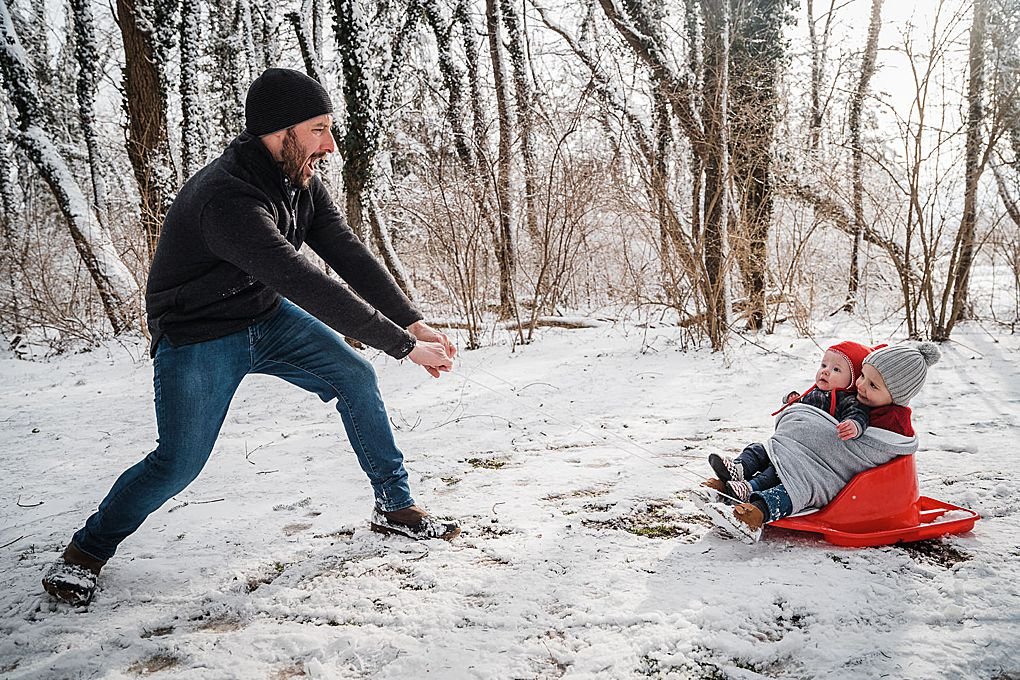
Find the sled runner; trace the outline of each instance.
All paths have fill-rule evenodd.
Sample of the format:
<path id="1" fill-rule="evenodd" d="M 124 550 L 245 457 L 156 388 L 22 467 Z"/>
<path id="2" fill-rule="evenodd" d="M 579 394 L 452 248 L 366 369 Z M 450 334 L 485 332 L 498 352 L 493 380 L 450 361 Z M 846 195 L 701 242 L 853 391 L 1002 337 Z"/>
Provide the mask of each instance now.
<path id="1" fill-rule="evenodd" d="M 695 489 L 691 496 L 692 501 L 715 526 L 721 528 L 725 534 L 749 544 L 753 544 L 759 541 L 763 532 L 763 527 L 753 530 L 732 515 L 733 506 L 721 501 L 714 491 Z"/>
<path id="2" fill-rule="evenodd" d="M 911 542 L 970 531 L 979 517 L 976 512 L 921 495 L 919 491 L 914 455 L 902 455 L 889 462 L 856 475 L 830 503 L 816 511 L 809 511 L 771 522 L 770 526 L 792 530 L 819 533 L 830 543 L 842 546 L 857 547 L 890 545 L 901 542 Z"/>

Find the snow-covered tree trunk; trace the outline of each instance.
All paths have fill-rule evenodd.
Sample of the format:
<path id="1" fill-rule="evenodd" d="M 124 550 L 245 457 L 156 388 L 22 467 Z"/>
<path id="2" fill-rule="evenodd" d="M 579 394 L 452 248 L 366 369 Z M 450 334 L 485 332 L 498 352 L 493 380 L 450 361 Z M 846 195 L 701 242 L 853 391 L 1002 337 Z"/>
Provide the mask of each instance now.
<path id="1" fill-rule="evenodd" d="M 807 0 L 806 4 L 807 16 L 807 23 L 811 56 L 811 83 L 810 90 L 811 108 L 809 124 L 809 146 L 812 151 L 817 151 L 820 147 L 822 127 L 826 105 L 822 97 L 822 87 L 825 74 L 829 39 L 831 34 L 832 24 L 835 13 L 836 0 L 829 0 L 829 10 L 825 13 L 824 26 L 820 36 L 816 25 L 818 20 L 815 16 L 813 0 Z"/>
<path id="2" fill-rule="evenodd" d="M 344 158 L 343 177 L 348 223 L 362 241 L 368 242 L 368 225 L 364 213 L 363 194 L 370 186 L 372 178 L 372 164 L 378 145 L 378 131 L 373 98 L 364 62 L 367 52 L 364 21 L 361 5 L 356 0 L 334 0 L 335 16 L 335 35 L 342 64 L 347 125 L 347 131 L 342 141 Z"/>
<path id="3" fill-rule="evenodd" d="M 729 178 L 728 127 L 728 71 L 730 36 L 728 0 L 705 0 L 705 42 L 704 81 L 705 85 L 704 118 L 706 145 L 708 152 L 704 160 L 705 176 L 704 207 L 704 259 L 708 286 L 707 307 L 707 331 L 714 350 L 722 349 L 728 331 L 727 248 L 729 207 L 727 187 Z"/>
<path id="4" fill-rule="evenodd" d="M 989 154 L 982 154 L 982 125 L 984 120 L 985 56 L 986 27 L 988 15 L 988 0 L 974 0 L 973 17 L 969 42 L 969 72 L 967 96 L 967 114 L 966 123 L 964 200 L 960 226 L 954 243 L 948 279 L 942 297 L 938 319 L 932 323 L 931 334 L 933 340 L 941 341 L 948 340 L 955 325 L 965 314 L 968 297 L 970 278 L 976 246 L 977 211 L 977 195 L 979 182 Z"/>
<path id="5" fill-rule="evenodd" d="M 454 60 L 452 52 L 451 27 L 443 18 L 436 0 L 421 0 L 420 5 L 426 22 L 432 31 L 437 45 L 439 70 L 448 93 L 448 104 L 445 110 L 445 114 L 453 135 L 453 144 L 458 158 L 463 166 L 471 175 L 475 174 L 475 154 L 463 120 L 464 74 Z"/>
<path id="6" fill-rule="evenodd" d="M 181 103 L 181 157 L 183 178 L 187 179 L 204 165 L 206 154 L 206 144 L 203 132 L 203 122 L 205 115 L 200 86 L 199 62 L 203 43 L 200 18 L 201 6 L 198 0 L 181 0 L 180 51 L 180 83 L 179 88 Z"/>
<path id="7" fill-rule="evenodd" d="M 10 336 L 13 341 L 25 332 L 17 283 L 18 272 L 21 268 L 22 260 L 20 253 L 18 233 L 14 226 L 16 215 L 19 211 L 19 204 L 15 197 L 14 185 L 13 146 L 9 141 L 10 131 L 7 124 L 6 103 L 0 109 L 0 237 L 3 241 L 0 245 L 0 262 L 6 271 L 5 284 L 10 287 L 7 296 L 10 301 L 10 316 L 4 315 L 4 319 L 9 327 Z"/>
<path id="8" fill-rule="evenodd" d="M 850 99 L 848 121 L 852 159 L 851 169 L 852 177 L 852 200 L 854 219 L 854 231 L 852 240 L 847 293 L 844 309 L 849 312 L 854 311 L 859 286 L 861 249 L 864 227 L 863 192 L 863 150 L 861 140 L 861 119 L 864 100 L 867 94 L 870 81 L 876 69 L 878 38 L 881 27 L 881 13 L 883 0 L 872 0 L 871 12 L 868 33 L 858 81 Z"/>
<path id="9" fill-rule="evenodd" d="M 80 125 L 86 146 L 94 207 L 98 218 L 102 222 L 107 213 L 104 182 L 95 117 L 95 94 L 98 80 L 99 52 L 96 40 L 91 5 L 88 0 L 70 0 L 70 7 L 74 25 L 74 52 L 78 67 L 78 75 L 76 87 Z"/>
<path id="10" fill-rule="evenodd" d="M 278 28 L 277 11 L 278 7 L 276 2 L 265 2 L 258 5 L 257 11 L 253 13 L 254 24 L 253 28 L 255 41 L 259 50 L 259 60 L 257 69 L 260 73 L 266 68 L 279 65 L 281 61 L 281 54 L 280 43 L 277 33 Z"/>
<path id="11" fill-rule="evenodd" d="M 365 198 L 374 243 L 387 268 L 399 286 L 412 301 L 418 297 L 413 285 L 412 280 L 393 246 L 389 226 L 386 222 L 385 217 L 378 208 L 372 195 L 368 194 Z"/>
<path id="12" fill-rule="evenodd" d="M 235 0 L 210 0 L 209 16 L 213 24 L 210 32 L 213 37 L 210 71 L 207 75 L 209 79 L 209 90 L 219 145 L 223 145 L 239 133 L 244 128 L 244 100 L 253 75 L 242 45 L 244 41 L 240 7 Z"/>
<path id="13" fill-rule="evenodd" d="M 162 36 L 157 40 L 158 29 L 166 29 L 155 24 L 156 20 L 145 13 L 137 0 L 117 0 L 118 22 L 121 31 L 125 53 L 124 88 L 128 118 L 127 152 L 138 184 L 141 201 L 141 220 L 150 254 L 154 251 L 166 212 L 172 202 L 177 180 L 171 164 L 167 126 L 167 95 L 158 54 L 165 49 L 166 36 Z"/>
<path id="14" fill-rule="evenodd" d="M 325 0 L 311 0 L 305 4 L 310 5 L 312 47 L 312 51 L 318 63 L 322 63 L 324 46 L 324 25 L 327 23 L 326 18 L 326 7 Z M 309 16 L 308 12 L 302 11 L 304 15 Z"/>
<path id="15" fill-rule="evenodd" d="M 750 0 L 730 5 L 731 44 L 729 48 L 727 121 L 732 175 L 738 195 L 738 222 L 729 228 L 730 240 L 742 279 L 746 305 L 747 328 L 758 330 L 763 327 L 766 309 L 766 289 L 768 265 L 767 242 L 772 225 L 773 199 L 772 157 L 775 128 L 779 115 L 779 103 L 776 89 L 783 52 L 782 32 L 787 0 Z"/>
<path id="16" fill-rule="evenodd" d="M 492 66 L 498 116 L 498 151 L 495 181 L 495 196 L 498 218 L 494 235 L 494 245 L 500 272 L 500 318 L 511 318 L 516 312 L 513 282 L 516 265 L 515 248 L 511 218 L 512 207 L 511 184 L 511 141 L 516 136 L 507 89 L 507 77 L 498 0 L 486 0 L 486 17 L 489 51 Z"/>
<path id="17" fill-rule="evenodd" d="M 525 192 L 524 197 L 525 224 L 528 234 L 537 242 L 540 238 L 537 216 L 536 199 L 537 185 L 533 136 L 533 110 L 534 104 L 520 18 L 512 0 L 501 0 L 502 18 L 507 31 L 508 42 L 507 46 L 513 73 L 513 78 L 524 175 Z"/>
<path id="18" fill-rule="evenodd" d="M 488 174 L 488 156 L 487 123 L 484 111 L 479 70 L 479 58 L 477 40 L 478 30 L 471 18 L 468 0 L 458 0 L 454 10 L 454 23 L 460 25 L 463 49 L 465 54 L 469 104 L 471 113 L 471 142 L 477 171 L 484 181 Z"/>
<path id="19" fill-rule="evenodd" d="M 378 213 L 373 217 L 365 213 L 371 210 L 375 157 L 378 151 L 381 126 L 380 112 L 377 107 L 365 61 L 367 57 L 367 27 L 360 3 L 356 0 L 334 0 L 335 14 L 335 35 L 342 64 L 344 83 L 344 97 L 347 115 L 347 132 L 343 139 L 344 161 L 343 173 L 348 223 L 357 235 L 367 243 L 370 236 L 391 274 L 407 296 L 413 299 L 415 293 L 405 269 L 392 245 L 383 218 Z"/>
<path id="20" fill-rule="evenodd" d="M 246 0 L 236 0 L 235 29 L 239 38 L 239 47 L 242 51 L 243 57 L 249 73 L 254 74 L 261 72 L 260 65 L 260 52 L 257 47 L 254 32 L 254 26 L 250 2 Z"/>
<path id="21" fill-rule="evenodd" d="M 65 219 L 74 244 L 97 289 L 114 333 L 122 333 L 131 327 L 133 318 L 130 303 L 137 289 L 137 284 L 114 247 L 109 233 L 98 221 L 67 163 L 54 147 L 49 136 L 37 123 L 43 109 L 34 81 L 27 67 L 28 61 L 15 32 L 6 0 L 0 0 L 0 74 L 18 114 L 18 133 L 14 140 L 33 163 L 53 194 Z"/>

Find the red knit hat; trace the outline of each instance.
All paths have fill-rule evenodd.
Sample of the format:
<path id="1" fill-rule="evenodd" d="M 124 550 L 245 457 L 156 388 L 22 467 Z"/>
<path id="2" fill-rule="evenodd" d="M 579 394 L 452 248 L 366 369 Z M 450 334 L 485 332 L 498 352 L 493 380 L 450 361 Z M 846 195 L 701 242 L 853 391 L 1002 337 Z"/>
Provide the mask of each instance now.
<path id="1" fill-rule="evenodd" d="M 829 347 L 828 350 L 837 353 L 846 359 L 850 367 L 851 373 L 850 386 L 846 389 L 853 390 L 857 379 L 862 373 L 862 367 L 864 359 L 873 351 L 879 347 L 871 348 L 861 344 L 851 341 L 843 341 Z"/>
<path id="2" fill-rule="evenodd" d="M 835 352 L 846 359 L 850 367 L 851 379 L 849 385 L 842 391 L 856 392 L 855 381 L 861 376 L 864 359 L 875 350 L 885 347 L 884 343 L 873 348 L 851 341 L 843 341 L 829 347 L 827 351 Z M 773 416 L 778 414 L 791 404 L 797 402 L 810 392 L 817 388 L 813 383 L 810 388 L 772 414 Z M 831 395 L 829 411 L 831 415 L 835 415 L 836 401 L 836 394 L 838 390 L 833 390 Z"/>

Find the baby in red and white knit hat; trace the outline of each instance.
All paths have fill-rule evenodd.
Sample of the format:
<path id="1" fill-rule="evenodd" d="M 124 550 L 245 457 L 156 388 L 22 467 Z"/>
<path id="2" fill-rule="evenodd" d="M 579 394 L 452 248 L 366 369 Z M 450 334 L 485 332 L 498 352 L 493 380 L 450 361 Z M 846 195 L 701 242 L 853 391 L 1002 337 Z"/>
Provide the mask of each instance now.
<path id="1" fill-rule="evenodd" d="M 858 438 L 868 426 L 868 412 L 859 403 L 856 396 L 856 381 L 862 375 L 864 359 L 883 344 L 874 349 L 852 341 L 843 341 L 829 347 L 824 353 L 815 376 L 815 383 L 802 394 L 791 392 L 784 398 L 784 406 L 771 415 L 776 415 L 790 404 L 799 402 L 825 410 L 839 422 L 837 430 L 842 440 Z"/>

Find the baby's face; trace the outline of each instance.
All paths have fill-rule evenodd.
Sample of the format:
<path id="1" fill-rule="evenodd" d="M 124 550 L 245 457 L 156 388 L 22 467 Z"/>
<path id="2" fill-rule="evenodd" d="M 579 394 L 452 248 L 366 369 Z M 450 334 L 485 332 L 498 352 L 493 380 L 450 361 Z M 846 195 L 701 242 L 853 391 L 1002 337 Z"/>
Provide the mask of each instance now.
<path id="1" fill-rule="evenodd" d="M 846 358 L 838 353 L 827 350 L 823 356 L 821 364 L 816 374 L 815 384 L 818 389 L 828 391 L 839 389 L 845 389 L 850 386 L 852 379 L 851 368 Z"/>
<path id="2" fill-rule="evenodd" d="M 880 373 L 870 364 L 864 364 L 862 368 L 862 376 L 856 381 L 858 401 L 868 407 L 873 408 L 888 405 L 893 402 L 891 395 Z"/>

